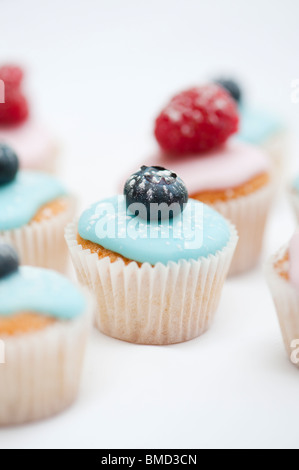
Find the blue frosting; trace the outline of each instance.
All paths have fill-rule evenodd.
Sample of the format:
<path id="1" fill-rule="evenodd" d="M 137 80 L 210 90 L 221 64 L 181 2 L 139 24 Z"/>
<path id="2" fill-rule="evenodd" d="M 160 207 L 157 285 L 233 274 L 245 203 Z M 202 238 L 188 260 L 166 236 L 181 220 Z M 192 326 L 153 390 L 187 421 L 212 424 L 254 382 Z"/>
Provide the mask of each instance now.
<path id="1" fill-rule="evenodd" d="M 66 194 L 62 185 L 53 177 L 49 175 L 37 172 L 19 172 L 14 181 L 6 185 L 0 186 L 0 230 L 12 230 L 23 226 L 27 224 L 31 221 L 42 206 Z"/>
<path id="2" fill-rule="evenodd" d="M 246 108 L 245 106 L 240 106 L 241 124 L 240 131 L 236 136 L 241 140 L 256 145 L 261 145 L 276 133 L 284 129 L 284 127 L 279 119 L 271 114 L 266 112 Z"/>
<path id="3" fill-rule="evenodd" d="M 213 255 L 226 246 L 230 238 L 230 227 L 224 218 L 211 208 L 190 198 L 183 213 L 170 221 L 154 222 L 149 223 L 144 219 L 134 215 L 127 210 L 124 196 L 116 196 L 94 204 L 83 213 L 79 221 L 78 230 L 80 236 L 84 239 L 92 242 L 132 260 L 143 263 L 147 262 L 154 266 L 159 262 L 166 264 L 170 261 L 176 262 L 182 259 L 188 260 Z"/>
<path id="4" fill-rule="evenodd" d="M 0 316 L 11 316 L 18 312 L 25 311 L 38 313 L 53 317 L 62 320 L 69 320 L 77 317 L 83 313 L 86 305 L 85 298 L 75 286 L 63 276 L 53 271 L 31 267 L 21 267 L 17 272 L 0 280 Z"/>

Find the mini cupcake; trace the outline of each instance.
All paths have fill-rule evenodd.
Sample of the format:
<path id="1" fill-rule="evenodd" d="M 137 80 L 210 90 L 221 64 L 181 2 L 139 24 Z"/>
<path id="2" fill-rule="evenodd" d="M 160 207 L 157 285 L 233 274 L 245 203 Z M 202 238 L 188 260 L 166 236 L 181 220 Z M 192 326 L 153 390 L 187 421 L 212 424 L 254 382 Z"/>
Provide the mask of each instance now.
<path id="1" fill-rule="evenodd" d="M 54 177 L 44 173 L 27 171 L 18 171 L 19 163 L 15 152 L 4 144 L 0 144 L 0 240 L 13 245 L 17 251 L 23 264 L 54 269 L 64 271 L 67 259 L 67 250 L 65 246 L 63 234 L 66 224 L 70 222 L 74 216 L 75 208 L 75 200 Z"/>
<path id="2" fill-rule="evenodd" d="M 266 271 L 268 282 L 274 301 L 284 341 L 288 356 L 293 363 L 299 367 L 299 360 L 298 356 L 299 346 L 299 231 L 297 231 L 291 240 L 288 246 L 283 248 L 274 256 L 270 260 L 267 266 Z"/>
<path id="3" fill-rule="evenodd" d="M 198 201 L 189 199 L 186 187 L 177 175 L 161 167 L 144 167 L 126 181 L 124 196 L 117 196 L 94 204 L 83 213 L 78 223 L 71 223 L 66 230 L 66 239 L 79 280 L 84 285 L 88 285 L 95 294 L 97 302 L 96 323 L 98 328 L 107 335 L 133 343 L 146 344 L 170 344 L 190 340 L 204 333 L 209 327 L 216 311 L 223 286 L 237 242 L 237 235 L 233 226 L 212 209 Z"/>
<path id="4" fill-rule="evenodd" d="M 292 206 L 298 223 L 299 223 L 299 175 L 293 182 L 289 191 L 289 195 Z"/>
<path id="5" fill-rule="evenodd" d="M 0 244 L 0 409 L 0 426 L 13 425 L 43 419 L 60 412 L 72 404 L 77 396 L 87 337 L 91 322 L 90 304 L 86 297 L 66 279 L 53 271 L 30 267 L 18 267 L 17 255 L 10 246 Z"/>
<path id="6" fill-rule="evenodd" d="M 148 160 L 146 164 L 165 166 L 180 174 L 187 186 L 190 196 L 211 206 L 236 226 L 240 237 L 231 268 L 231 274 L 237 274 L 255 267 L 258 262 L 261 253 L 264 231 L 274 192 L 272 165 L 267 155 L 260 149 L 238 141 L 227 138 L 238 130 L 238 115 L 236 105 L 226 91 L 217 85 L 210 85 L 186 91 L 173 98 L 156 120 L 155 134 L 162 150 Z"/>
<path id="7" fill-rule="evenodd" d="M 5 143 L 15 149 L 19 156 L 21 167 L 25 169 L 41 170 L 47 172 L 55 172 L 57 161 L 57 146 L 47 128 L 38 120 L 34 119 L 31 115 L 28 102 L 22 90 L 23 72 L 19 67 L 11 66 L 4 66 L 0 68 L 0 142 Z"/>
<path id="8" fill-rule="evenodd" d="M 275 168 L 278 172 L 278 176 L 281 178 L 282 174 L 288 165 L 289 136 L 285 125 L 280 118 L 267 111 L 259 109 L 255 109 L 247 105 L 244 99 L 244 94 L 239 84 L 235 81 L 229 78 L 221 78 L 214 81 L 218 84 L 226 89 L 231 95 L 236 102 L 238 106 L 240 114 L 240 129 L 237 135 L 239 140 L 262 148 L 270 157 Z"/>

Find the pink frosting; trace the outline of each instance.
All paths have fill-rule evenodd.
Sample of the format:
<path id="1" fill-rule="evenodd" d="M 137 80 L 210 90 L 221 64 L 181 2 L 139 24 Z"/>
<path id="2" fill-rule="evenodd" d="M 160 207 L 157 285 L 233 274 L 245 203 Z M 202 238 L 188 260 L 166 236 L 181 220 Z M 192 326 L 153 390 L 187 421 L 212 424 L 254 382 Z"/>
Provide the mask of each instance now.
<path id="1" fill-rule="evenodd" d="M 8 144 L 15 150 L 19 157 L 20 161 L 22 167 L 28 169 L 43 169 L 48 166 L 49 162 L 53 157 L 55 150 L 55 145 L 51 137 L 46 128 L 36 121 L 30 119 L 29 121 L 17 127 L 0 127 L 0 141 Z"/>
<path id="2" fill-rule="evenodd" d="M 211 152 L 193 156 L 173 157 L 159 153 L 144 163 L 149 166 L 154 165 L 164 166 L 178 174 L 183 180 L 187 186 L 190 195 L 205 191 L 223 190 L 229 188 L 234 188 L 240 186 L 261 174 L 270 172 L 271 164 L 267 154 L 258 148 L 244 143 L 232 140 L 222 147 Z"/>
<path id="3" fill-rule="evenodd" d="M 289 266 L 289 275 L 290 281 L 298 290 L 299 288 L 299 230 L 297 230 L 292 238 L 290 242 L 289 249 L 289 255 L 290 259 Z"/>

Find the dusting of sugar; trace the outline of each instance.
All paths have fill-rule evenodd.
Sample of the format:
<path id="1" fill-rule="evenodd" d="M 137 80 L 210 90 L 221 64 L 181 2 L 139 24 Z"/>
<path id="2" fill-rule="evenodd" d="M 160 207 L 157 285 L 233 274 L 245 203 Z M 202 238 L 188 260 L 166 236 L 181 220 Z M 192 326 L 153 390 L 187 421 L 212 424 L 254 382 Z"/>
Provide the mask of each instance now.
<path id="1" fill-rule="evenodd" d="M 180 121 L 182 116 L 180 112 L 176 109 L 172 108 L 174 107 L 169 107 L 166 111 L 165 113 L 169 118 L 171 122 L 175 123 Z"/>
<path id="2" fill-rule="evenodd" d="M 183 135 L 188 136 L 192 136 L 193 133 L 192 130 L 191 126 L 187 125 L 189 124 L 185 124 L 181 126 L 181 131 Z"/>
<path id="3" fill-rule="evenodd" d="M 193 113 L 193 117 L 196 122 L 202 122 L 203 120 L 203 116 L 201 112 L 202 111 L 196 110 Z"/>
<path id="4" fill-rule="evenodd" d="M 219 110 L 221 110 L 225 109 L 227 105 L 227 101 L 223 98 L 219 98 L 214 101 L 214 107 Z"/>
<path id="5" fill-rule="evenodd" d="M 53 212 L 51 208 L 47 208 L 43 210 L 43 216 L 46 218 L 51 218 L 53 216 Z"/>
<path id="6" fill-rule="evenodd" d="M 147 196 L 149 200 L 149 201 L 153 199 L 153 190 L 150 188 L 147 192 Z"/>

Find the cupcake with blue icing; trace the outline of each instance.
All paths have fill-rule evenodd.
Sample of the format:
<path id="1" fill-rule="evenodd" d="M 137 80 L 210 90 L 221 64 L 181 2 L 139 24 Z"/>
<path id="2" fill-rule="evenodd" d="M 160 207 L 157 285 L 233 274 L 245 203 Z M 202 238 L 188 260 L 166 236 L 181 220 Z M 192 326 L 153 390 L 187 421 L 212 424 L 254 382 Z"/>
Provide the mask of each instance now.
<path id="1" fill-rule="evenodd" d="M 90 303 L 87 296 L 61 275 L 51 270 L 26 266 L 20 267 L 18 257 L 14 249 L 9 245 L 0 243 L 0 406 L 0 426 L 24 423 L 46 418 L 59 412 L 71 405 L 77 396 L 86 342 L 91 322 Z"/>
<path id="2" fill-rule="evenodd" d="M 96 320 L 97 327 L 106 335 L 133 343 L 146 344 L 170 344 L 190 340 L 201 335 L 209 328 L 218 306 L 223 286 L 237 242 L 237 235 L 233 226 L 214 210 L 198 201 L 189 198 L 185 184 L 176 174 L 160 166 L 152 167 L 143 166 L 128 179 L 124 188 L 124 194 L 94 203 L 82 214 L 78 222 L 70 224 L 66 231 L 66 239 L 79 281 L 91 288 L 95 295 L 97 303 Z"/>
<path id="3" fill-rule="evenodd" d="M 281 170 L 285 169 L 288 164 L 289 139 L 286 126 L 282 119 L 273 113 L 263 109 L 259 109 L 248 105 L 241 86 L 235 79 L 228 78 L 219 78 L 214 81 L 227 90 L 236 102 L 238 106 L 240 114 L 240 126 L 237 137 L 241 142 L 249 143 L 254 146 L 261 147 L 271 158 L 275 168 L 280 171 L 279 175 L 281 178 Z"/>
<path id="4" fill-rule="evenodd" d="M 67 252 L 63 238 L 64 228 L 74 216 L 75 204 L 74 198 L 70 196 L 62 184 L 52 176 L 42 172 L 26 171 L 20 171 L 18 158 L 14 150 L 4 144 L 0 144 L 0 240 L 12 244 L 16 248 L 22 264 L 26 264 L 63 271 L 67 260 Z"/>

